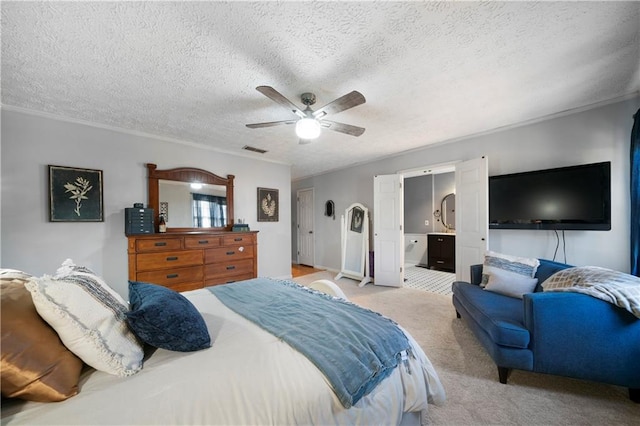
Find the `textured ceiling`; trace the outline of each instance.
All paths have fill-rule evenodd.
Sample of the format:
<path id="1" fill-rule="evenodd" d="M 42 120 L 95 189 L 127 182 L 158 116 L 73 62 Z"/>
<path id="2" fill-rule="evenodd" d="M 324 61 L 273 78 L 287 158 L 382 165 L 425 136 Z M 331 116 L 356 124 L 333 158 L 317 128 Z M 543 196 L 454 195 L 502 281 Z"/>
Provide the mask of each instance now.
<path id="1" fill-rule="evenodd" d="M 640 90 L 640 2 L 130 2 L 2 2 L 2 105 L 112 126 L 242 154 L 244 144 L 269 151 L 249 156 L 291 164 L 293 180 L 435 143 L 459 138 L 628 95 Z M 249 130 L 244 124 L 296 117 L 254 89 L 260 85 L 272 86 L 299 106 L 302 92 L 315 92 L 319 107 L 355 89 L 368 99 L 365 104 L 329 117 L 334 120 L 367 128 L 359 138 L 325 130 L 314 144 L 299 145 L 292 125 Z"/>

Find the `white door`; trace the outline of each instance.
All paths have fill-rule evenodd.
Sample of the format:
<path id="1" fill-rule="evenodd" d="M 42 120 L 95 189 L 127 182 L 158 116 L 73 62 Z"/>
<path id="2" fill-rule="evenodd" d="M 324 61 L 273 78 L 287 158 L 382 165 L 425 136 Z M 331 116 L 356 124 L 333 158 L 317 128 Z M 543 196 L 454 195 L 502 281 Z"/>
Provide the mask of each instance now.
<path id="1" fill-rule="evenodd" d="M 373 219 L 374 241 L 374 285 L 402 287 L 404 279 L 403 208 L 403 175 L 397 174 L 395 175 L 378 175 L 374 177 L 374 210 Z"/>
<path id="2" fill-rule="evenodd" d="M 456 280 L 461 281 L 470 281 L 470 265 L 483 263 L 485 251 L 488 247 L 488 169 L 486 156 L 456 164 L 455 178 L 456 194 L 456 209 L 455 213 L 456 225 Z"/>
<path id="3" fill-rule="evenodd" d="M 313 211 L 314 195 L 313 188 L 297 190 L 298 218 L 298 227 L 297 231 L 298 253 L 297 260 L 299 264 L 311 266 L 315 266 L 314 257 L 314 224 Z"/>

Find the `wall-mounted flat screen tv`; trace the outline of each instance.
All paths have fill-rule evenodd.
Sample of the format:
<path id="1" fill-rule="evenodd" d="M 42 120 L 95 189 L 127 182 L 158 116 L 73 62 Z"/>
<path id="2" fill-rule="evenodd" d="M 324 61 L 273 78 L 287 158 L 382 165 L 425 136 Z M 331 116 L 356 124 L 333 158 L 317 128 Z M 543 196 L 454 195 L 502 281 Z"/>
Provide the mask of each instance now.
<path id="1" fill-rule="evenodd" d="M 590 164 L 489 177 L 489 229 L 580 230 L 611 230 L 611 193 L 610 162 Z"/>

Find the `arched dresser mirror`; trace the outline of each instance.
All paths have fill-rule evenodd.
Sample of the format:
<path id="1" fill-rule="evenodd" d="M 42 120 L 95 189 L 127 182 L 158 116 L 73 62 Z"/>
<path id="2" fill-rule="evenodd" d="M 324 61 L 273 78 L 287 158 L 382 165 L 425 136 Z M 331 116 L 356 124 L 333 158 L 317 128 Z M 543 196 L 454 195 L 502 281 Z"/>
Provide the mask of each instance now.
<path id="1" fill-rule="evenodd" d="M 149 163 L 147 167 L 148 171 L 148 207 L 154 209 L 154 221 L 157 231 L 160 215 L 164 216 L 167 223 L 167 232 L 180 232 L 212 230 L 232 230 L 234 215 L 234 204 L 233 189 L 234 175 L 228 175 L 224 178 L 205 170 L 194 168 L 178 168 L 162 170 L 158 170 L 156 165 Z M 201 204 L 205 206 L 203 215 L 197 213 Z"/>
<path id="2" fill-rule="evenodd" d="M 335 276 L 335 281 L 343 277 L 360 280 L 359 286 L 362 287 L 372 281 L 369 275 L 369 259 L 368 255 L 369 245 L 369 217 L 367 207 L 360 203 L 354 203 L 347 208 L 341 219 L 341 272 Z"/>

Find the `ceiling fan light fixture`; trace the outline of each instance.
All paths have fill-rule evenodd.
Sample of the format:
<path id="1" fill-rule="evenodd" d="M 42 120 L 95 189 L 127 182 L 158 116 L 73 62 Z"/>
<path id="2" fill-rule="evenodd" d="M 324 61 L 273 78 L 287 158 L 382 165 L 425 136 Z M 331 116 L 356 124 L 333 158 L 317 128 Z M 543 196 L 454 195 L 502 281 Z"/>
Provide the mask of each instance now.
<path id="1" fill-rule="evenodd" d="M 298 120 L 296 124 L 296 132 L 297 136 L 301 139 L 308 140 L 315 139 L 319 137 L 321 130 L 321 125 L 317 119 L 311 118 L 303 118 Z"/>

